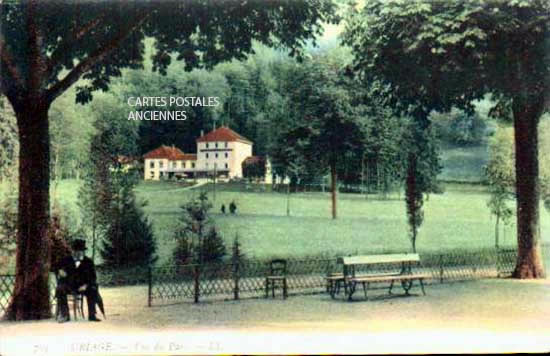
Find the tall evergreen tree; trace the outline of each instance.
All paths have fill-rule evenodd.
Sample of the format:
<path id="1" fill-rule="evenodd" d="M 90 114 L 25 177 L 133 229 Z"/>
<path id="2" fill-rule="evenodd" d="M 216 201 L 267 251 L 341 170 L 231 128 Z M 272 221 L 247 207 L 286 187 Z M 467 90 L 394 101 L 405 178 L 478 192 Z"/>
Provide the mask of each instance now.
<path id="1" fill-rule="evenodd" d="M 214 262 L 219 262 L 227 254 L 225 245 L 215 226 L 213 221 L 209 214 L 212 205 L 208 200 L 206 192 L 201 192 L 198 198 L 193 198 L 185 204 L 181 206 L 182 211 L 179 224 L 174 233 L 174 237 L 176 244 L 173 254 L 174 261 L 178 264 L 186 264 L 191 262 L 200 264 Z"/>
<path id="2" fill-rule="evenodd" d="M 413 252 L 416 252 L 418 231 L 424 220 L 424 213 L 422 208 L 424 203 L 425 195 L 432 193 L 436 193 L 440 191 L 436 178 L 441 171 L 441 167 L 439 163 L 438 146 L 433 127 L 428 122 L 418 118 L 411 117 L 406 120 L 405 131 L 401 142 L 402 148 L 403 162 L 401 166 L 404 171 L 402 175 L 405 181 L 405 196 L 407 215 L 409 227 L 409 235 L 411 242 Z M 426 117 L 422 113 L 420 117 Z"/>
<path id="3" fill-rule="evenodd" d="M 79 194 L 84 225 L 94 238 L 93 242 L 99 249 L 104 264 L 111 267 L 126 267 L 140 265 L 149 265 L 156 261 L 156 247 L 151 224 L 143 212 L 144 203 L 137 201 L 133 190 L 139 179 L 139 173 L 136 169 L 125 166 L 119 161 L 121 156 L 133 156 L 136 151 L 137 128 L 135 122 L 118 119 L 124 110 L 114 96 L 104 95 L 93 103 L 96 120 L 94 124 L 96 132 L 91 140 L 88 170 Z"/>
<path id="4" fill-rule="evenodd" d="M 149 266 L 157 261 L 156 250 L 156 245 L 152 225 L 142 210 L 143 204 L 137 203 L 132 189 L 134 185 L 125 180 L 121 182 L 120 192 L 111 203 L 109 214 L 111 219 L 107 227 L 100 250 L 104 265 L 115 268 L 120 267 Z"/>

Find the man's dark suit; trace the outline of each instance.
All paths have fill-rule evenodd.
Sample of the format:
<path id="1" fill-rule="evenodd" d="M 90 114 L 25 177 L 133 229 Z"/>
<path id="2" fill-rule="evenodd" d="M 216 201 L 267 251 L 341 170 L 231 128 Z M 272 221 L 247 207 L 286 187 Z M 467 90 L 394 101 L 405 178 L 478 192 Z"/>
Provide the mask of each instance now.
<path id="1" fill-rule="evenodd" d="M 61 260 L 55 268 L 56 273 L 59 277 L 56 291 L 56 295 L 59 311 L 62 317 L 69 317 L 67 298 L 67 294 L 77 291 L 82 285 L 88 286 L 84 292 L 79 292 L 86 296 L 88 308 L 88 319 L 95 319 L 95 307 L 97 300 L 97 285 L 95 268 L 92 260 L 85 255 L 77 268 L 76 263 L 72 256 L 67 256 Z M 59 276 L 60 268 L 66 272 L 66 277 Z"/>

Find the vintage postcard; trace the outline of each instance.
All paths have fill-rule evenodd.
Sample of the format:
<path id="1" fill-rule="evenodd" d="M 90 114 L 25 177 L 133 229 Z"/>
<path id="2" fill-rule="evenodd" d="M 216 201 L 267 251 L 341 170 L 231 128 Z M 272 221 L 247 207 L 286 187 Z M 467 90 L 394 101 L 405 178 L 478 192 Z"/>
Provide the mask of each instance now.
<path id="1" fill-rule="evenodd" d="M 547 1 L 491 0 L 416 1 L 264 0 L 44 0 L 0 0 L 0 351 L 0 355 L 328 354 L 513 353 L 550 351 L 550 171 L 550 6 Z"/>

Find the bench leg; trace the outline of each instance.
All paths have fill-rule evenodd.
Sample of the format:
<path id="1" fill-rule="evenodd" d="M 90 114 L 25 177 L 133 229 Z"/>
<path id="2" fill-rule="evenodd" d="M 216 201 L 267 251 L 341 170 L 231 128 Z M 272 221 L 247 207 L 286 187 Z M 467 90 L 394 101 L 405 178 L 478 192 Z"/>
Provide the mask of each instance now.
<path id="1" fill-rule="evenodd" d="M 403 289 L 404 289 L 407 296 L 410 295 L 409 292 L 409 291 L 412 286 L 412 280 L 402 280 L 401 282 Z"/>
<path id="2" fill-rule="evenodd" d="M 389 292 L 390 296 L 392 293 L 392 289 L 394 284 L 394 280 L 392 280 L 390 285 Z"/>
<path id="3" fill-rule="evenodd" d="M 268 298 L 269 288 L 269 280 L 266 280 L 265 291 L 265 298 Z"/>
<path id="4" fill-rule="evenodd" d="M 283 299 L 286 299 L 288 295 L 287 288 L 287 281 L 285 277 L 283 280 Z"/>
<path id="5" fill-rule="evenodd" d="M 356 282 L 351 282 L 349 286 L 347 287 L 349 288 L 348 291 L 349 292 L 348 297 L 348 301 L 352 301 L 352 296 L 355 291 L 356 286 Z"/>
<path id="6" fill-rule="evenodd" d="M 368 301 L 368 297 L 367 293 L 369 285 L 369 283 L 367 282 L 363 282 L 363 287 L 366 301 L 367 299 Z M 365 285 L 366 283 L 366 287 Z"/>
<path id="7" fill-rule="evenodd" d="M 332 281 L 327 281 L 327 291 L 330 295 L 333 300 L 335 296 L 335 289 L 334 282 Z"/>
<path id="8" fill-rule="evenodd" d="M 423 280 L 421 277 L 419 280 L 421 288 L 423 295 L 426 295 L 424 287 Z"/>
<path id="9" fill-rule="evenodd" d="M 340 285 L 341 281 L 339 280 L 331 280 L 330 283 L 329 292 L 331 296 L 332 299 L 334 299 L 337 293 L 338 295 L 340 291 Z"/>

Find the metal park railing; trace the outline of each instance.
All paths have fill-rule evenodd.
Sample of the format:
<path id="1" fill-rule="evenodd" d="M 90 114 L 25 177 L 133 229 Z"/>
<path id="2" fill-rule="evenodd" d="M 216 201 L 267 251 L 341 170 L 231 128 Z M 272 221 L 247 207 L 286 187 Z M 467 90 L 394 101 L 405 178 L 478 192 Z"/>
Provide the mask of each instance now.
<path id="1" fill-rule="evenodd" d="M 148 306 L 188 301 L 242 299 L 263 297 L 266 291 L 266 277 L 269 273 L 269 261 L 253 260 L 244 260 L 237 263 L 225 263 L 198 265 L 193 264 L 158 267 L 106 268 L 98 265 L 97 272 L 100 287 L 109 287 L 140 285 L 147 289 L 147 302 Z M 425 283 L 440 283 L 487 278 L 500 278 L 510 276 L 515 268 L 517 253 L 515 248 L 489 249 L 473 251 L 453 251 L 441 253 L 420 253 L 421 261 L 414 271 L 428 273 L 433 277 Z M 337 258 L 309 258 L 305 259 L 288 259 L 286 275 L 288 295 L 320 293 L 326 291 L 326 275 L 337 272 L 342 272 L 342 266 L 337 263 Z M 11 300 L 15 279 L 15 275 L 0 275 L 0 319 L 6 311 Z M 550 266 L 550 245 L 545 243 L 542 247 L 542 253 L 547 271 Z M 394 272 L 395 265 L 379 265 L 374 272 Z M 50 278 L 50 298 L 54 307 L 55 277 Z M 362 272 L 358 267 L 357 272 Z"/>
<path id="2" fill-rule="evenodd" d="M 150 274 L 150 278 L 148 298 L 148 305 L 190 299 L 197 302 L 202 298 L 208 297 L 216 299 L 236 299 L 262 296 L 265 292 L 265 279 L 269 272 L 269 262 L 261 261 L 246 261 L 238 263 L 227 263 L 203 265 L 186 265 L 152 268 Z M 287 269 L 287 282 L 289 294 L 317 293 L 325 289 L 325 276 L 336 268 L 336 259 L 306 259 L 304 260 L 288 260 Z"/>
<path id="3" fill-rule="evenodd" d="M 149 273 L 148 305 L 189 301 L 198 302 L 205 298 L 222 300 L 260 297 L 265 295 L 265 279 L 269 271 L 269 261 L 259 261 L 249 260 L 238 264 L 226 263 L 203 265 L 186 265 L 152 268 Z M 414 271 L 431 274 L 432 278 L 426 283 L 442 283 L 487 278 L 509 277 L 515 268 L 517 249 L 488 249 L 476 251 L 455 251 L 443 253 L 421 253 L 421 263 Z M 333 272 L 342 272 L 342 266 L 338 265 L 337 258 L 331 259 L 316 259 L 288 260 L 286 275 L 289 295 L 319 293 L 326 290 L 326 276 Z M 394 272 L 396 265 L 378 265 L 374 273 Z M 550 257 L 550 245 L 543 245 L 543 256 Z M 361 272 L 360 267 L 357 272 Z"/>

